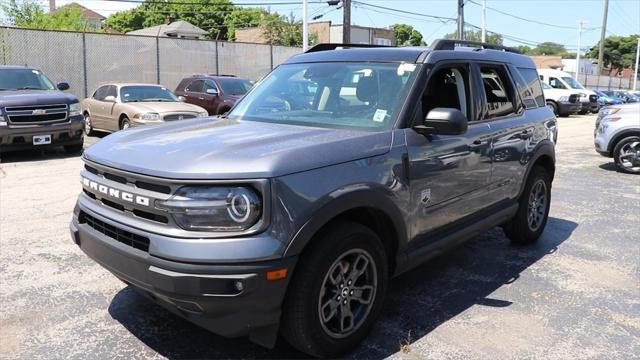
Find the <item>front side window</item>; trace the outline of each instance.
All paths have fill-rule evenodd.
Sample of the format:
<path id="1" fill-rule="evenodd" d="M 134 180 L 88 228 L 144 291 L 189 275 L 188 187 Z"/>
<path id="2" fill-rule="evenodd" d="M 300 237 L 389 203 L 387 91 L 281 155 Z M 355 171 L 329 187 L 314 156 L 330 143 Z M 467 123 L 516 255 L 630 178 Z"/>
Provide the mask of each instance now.
<path id="1" fill-rule="evenodd" d="M 0 69 L 0 90 L 54 90 L 55 88 L 52 82 L 43 74 L 38 70 L 30 69 L 24 68 L 26 69 Z"/>
<path id="2" fill-rule="evenodd" d="M 112 85 L 108 86 L 106 91 L 105 98 L 109 96 L 113 96 L 115 99 L 117 96 L 117 89 L 115 85 Z"/>
<path id="3" fill-rule="evenodd" d="M 417 120 L 421 121 L 427 116 L 429 112 L 435 108 L 451 108 L 460 110 L 464 115 L 468 117 L 470 106 L 467 100 L 469 92 L 469 73 L 466 66 L 458 66 L 456 67 L 447 67 L 438 69 L 431 75 L 426 89 L 422 97 L 422 116 Z"/>
<path id="4" fill-rule="evenodd" d="M 122 102 L 177 102 L 178 98 L 170 91 L 164 87 L 156 86 L 125 86 L 120 88 L 120 98 Z"/>
<path id="5" fill-rule="evenodd" d="M 207 90 L 213 90 L 217 92 L 218 90 L 217 86 L 216 85 L 213 81 L 209 80 L 205 81 L 204 80 L 203 88 L 202 92 L 207 92 Z"/>
<path id="6" fill-rule="evenodd" d="M 204 81 L 202 80 L 196 80 L 188 85 L 185 90 L 189 92 L 196 92 L 201 93 L 199 92 L 204 92 L 203 87 L 204 89 Z"/>
<path id="7" fill-rule="evenodd" d="M 310 126 L 372 130 L 390 129 L 394 124 L 403 102 L 415 76 L 416 64 L 379 63 L 331 62 L 326 63 L 286 64 L 278 67 L 240 101 L 229 114 L 229 118 L 247 120 Z M 299 96 L 302 91 L 305 95 Z"/>
<path id="8" fill-rule="evenodd" d="M 100 87 L 94 92 L 93 97 L 96 100 L 103 101 L 106 96 L 108 86 L 104 86 Z"/>
<path id="9" fill-rule="evenodd" d="M 584 89 L 584 88 L 577 80 L 572 77 L 562 77 L 563 80 L 573 89 Z"/>
<path id="10" fill-rule="evenodd" d="M 559 79 L 554 77 L 550 77 L 549 80 L 549 84 L 552 88 L 561 89 L 566 89 L 566 87 Z"/>
<path id="11" fill-rule="evenodd" d="M 485 119 L 507 116 L 515 113 L 514 99 L 513 92 L 510 86 L 510 80 L 502 67 L 496 67 L 483 66 L 480 68 L 486 99 L 486 114 Z"/>

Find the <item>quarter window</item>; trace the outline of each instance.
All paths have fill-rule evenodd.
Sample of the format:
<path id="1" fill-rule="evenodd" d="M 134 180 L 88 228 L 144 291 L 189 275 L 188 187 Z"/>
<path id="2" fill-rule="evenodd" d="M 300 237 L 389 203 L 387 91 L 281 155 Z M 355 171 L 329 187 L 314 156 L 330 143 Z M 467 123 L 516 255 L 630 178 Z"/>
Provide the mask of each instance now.
<path id="1" fill-rule="evenodd" d="M 207 80 L 208 81 L 204 81 L 203 89 L 202 92 L 206 92 L 208 90 L 212 89 L 218 91 L 218 89 L 216 85 L 213 81 Z"/>
<path id="2" fill-rule="evenodd" d="M 188 85 L 185 90 L 191 92 L 204 92 L 203 87 L 204 89 L 204 81 L 202 80 L 196 80 Z"/>
<path id="3" fill-rule="evenodd" d="M 486 99 L 485 119 L 488 119 L 512 115 L 515 113 L 514 94 L 510 80 L 503 67 L 480 66 L 481 73 Z"/>
<path id="4" fill-rule="evenodd" d="M 518 68 L 518 70 L 525 82 L 531 95 L 535 99 L 535 103 L 540 107 L 545 105 L 545 101 L 543 92 L 539 78 L 536 70 L 531 68 Z M 528 108 L 531 107 L 536 107 L 532 104 L 527 104 L 525 99 L 525 104 Z"/>

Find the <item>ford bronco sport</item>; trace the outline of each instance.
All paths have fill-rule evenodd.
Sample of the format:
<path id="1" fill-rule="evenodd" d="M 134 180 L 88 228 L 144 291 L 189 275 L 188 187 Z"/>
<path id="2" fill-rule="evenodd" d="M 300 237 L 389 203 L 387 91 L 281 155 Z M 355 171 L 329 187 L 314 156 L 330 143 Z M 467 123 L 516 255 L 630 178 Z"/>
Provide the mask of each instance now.
<path id="1" fill-rule="evenodd" d="M 83 118 L 80 112 L 80 106 L 77 97 L 61 92 L 69 88 L 68 83 L 60 83 L 56 86 L 40 71 L 32 68 L 17 66 L 0 66 L 0 152 L 57 146 L 63 146 L 65 151 L 76 153 L 81 151 L 83 147 Z"/>
<path id="2" fill-rule="evenodd" d="M 501 225 L 513 243 L 532 243 L 541 235 L 547 221 L 555 162 L 556 119 L 545 101 L 533 60 L 510 49 L 487 44 L 441 40 L 428 47 L 401 48 L 322 44 L 285 61 L 259 83 L 224 117 L 191 120 L 143 129 L 132 129 L 106 137 L 85 152 L 82 187 L 70 227 L 72 239 L 88 255 L 119 278 L 165 308 L 209 330 L 227 337 L 248 335 L 252 341 L 271 348 L 280 334 L 297 349 L 316 356 L 334 357 L 354 347 L 366 336 L 380 313 L 389 279 L 492 227 Z M 304 83 L 313 95 L 309 101 L 296 101 L 288 96 L 290 83 Z"/>

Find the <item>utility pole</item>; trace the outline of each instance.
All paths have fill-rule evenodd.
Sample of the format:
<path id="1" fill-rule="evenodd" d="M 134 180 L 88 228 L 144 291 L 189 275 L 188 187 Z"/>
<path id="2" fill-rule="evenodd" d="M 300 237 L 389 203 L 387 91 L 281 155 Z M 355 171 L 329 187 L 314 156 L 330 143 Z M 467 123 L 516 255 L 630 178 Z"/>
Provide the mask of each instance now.
<path id="1" fill-rule="evenodd" d="M 56 7 L 56 3 L 55 0 L 49 0 L 49 12 L 51 12 L 55 11 Z"/>
<path id="2" fill-rule="evenodd" d="M 603 67 L 604 43 L 606 32 L 608 9 L 609 0 L 605 0 L 604 5 L 604 9 L 602 26 L 599 46 L 598 59 L 598 74 L 600 75 L 602 71 Z"/>
<path id="3" fill-rule="evenodd" d="M 483 0 L 482 3 L 482 23 L 481 38 L 481 42 L 485 43 L 486 41 L 486 0 Z"/>
<path id="4" fill-rule="evenodd" d="M 343 0 L 343 44 L 347 44 L 351 43 L 351 38 L 350 34 L 351 26 L 351 0 Z"/>
<path id="5" fill-rule="evenodd" d="M 640 36 L 638 39 L 637 47 L 635 64 L 634 77 L 633 90 L 636 91 L 637 89 L 638 70 L 640 55 Z"/>
<path id="6" fill-rule="evenodd" d="M 307 6 L 308 4 L 308 0 L 303 0 L 303 4 L 302 8 L 303 16 L 302 14 L 303 20 L 303 52 L 306 52 L 308 48 L 309 43 L 308 38 L 308 10 Z"/>
<path id="7" fill-rule="evenodd" d="M 457 34 L 458 40 L 464 40 L 464 0 L 458 0 L 458 6 L 457 27 Z"/>
<path id="8" fill-rule="evenodd" d="M 580 61 L 581 43 L 581 39 L 583 24 L 586 21 L 580 20 L 578 24 L 578 30 L 579 32 L 577 49 L 576 54 L 576 65 L 575 78 L 579 83 Z"/>

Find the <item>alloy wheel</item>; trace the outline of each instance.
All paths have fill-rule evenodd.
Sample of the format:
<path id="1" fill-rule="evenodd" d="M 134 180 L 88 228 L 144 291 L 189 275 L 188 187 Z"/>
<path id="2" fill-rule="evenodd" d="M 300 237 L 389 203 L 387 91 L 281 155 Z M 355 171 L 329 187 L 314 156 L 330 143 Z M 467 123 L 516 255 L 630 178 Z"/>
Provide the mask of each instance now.
<path id="1" fill-rule="evenodd" d="M 84 131 L 86 135 L 90 135 L 92 131 L 92 129 L 91 120 L 89 115 L 85 115 L 84 120 Z"/>
<path id="2" fill-rule="evenodd" d="M 344 338 L 355 332 L 363 324 L 372 308 L 377 288 L 377 276 L 375 263 L 371 255 L 363 249 L 351 249 L 338 257 L 336 261 L 332 264 L 324 278 L 319 296 L 318 309 L 320 321 L 323 329 L 328 335 L 334 338 Z"/>
<path id="3" fill-rule="evenodd" d="M 527 220 L 530 230 L 535 231 L 541 226 L 545 218 L 547 207 L 547 188 L 545 183 L 542 179 L 538 179 L 531 188 L 529 196 L 527 216 Z"/>
<path id="4" fill-rule="evenodd" d="M 632 172 L 640 172 L 640 141 L 635 140 L 628 142 L 621 147 L 618 156 L 620 165 L 625 169 Z"/>

